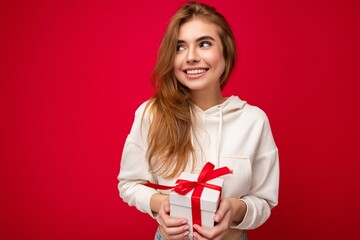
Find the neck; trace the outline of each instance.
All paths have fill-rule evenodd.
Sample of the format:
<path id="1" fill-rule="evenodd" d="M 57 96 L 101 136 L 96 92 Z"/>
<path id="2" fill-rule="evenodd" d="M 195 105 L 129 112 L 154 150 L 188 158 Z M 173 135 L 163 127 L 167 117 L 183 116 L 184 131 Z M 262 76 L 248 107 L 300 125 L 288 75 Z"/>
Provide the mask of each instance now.
<path id="1" fill-rule="evenodd" d="M 194 104 L 196 105 L 204 111 L 216 105 L 220 104 L 224 102 L 224 98 L 222 95 L 220 90 L 214 94 L 210 94 L 207 92 L 200 92 L 194 91 L 192 92 L 193 100 Z"/>

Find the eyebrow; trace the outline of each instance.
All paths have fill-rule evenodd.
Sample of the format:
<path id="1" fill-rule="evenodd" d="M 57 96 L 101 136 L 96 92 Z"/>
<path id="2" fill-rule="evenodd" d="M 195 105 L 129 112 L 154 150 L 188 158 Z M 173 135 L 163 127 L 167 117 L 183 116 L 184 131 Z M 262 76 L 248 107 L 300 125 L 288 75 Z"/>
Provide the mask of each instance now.
<path id="1" fill-rule="evenodd" d="M 205 40 L 210 40 L 214 41 L 216 40 L 212 37 L 207 35 L 206 36 L 202 36 L 196 39 L 195 41 L 198 42 Z M 179 43 L 184 43 L 187 41 L 181 40 L 176 41 Z"/>

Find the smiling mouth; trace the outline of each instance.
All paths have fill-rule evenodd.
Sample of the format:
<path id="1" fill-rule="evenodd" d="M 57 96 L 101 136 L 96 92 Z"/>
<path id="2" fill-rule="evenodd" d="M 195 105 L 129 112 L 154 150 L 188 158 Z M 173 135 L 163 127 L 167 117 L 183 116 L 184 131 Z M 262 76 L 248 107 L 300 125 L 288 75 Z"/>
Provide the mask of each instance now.
<path id="1" fill-rule="evenodd" d="M 187 70 L 182 71 L 188 75 L 197 75 L 202 74 L 209 70 L 208 68 L 203 68 L 199 69 L 195 69 Z"/>

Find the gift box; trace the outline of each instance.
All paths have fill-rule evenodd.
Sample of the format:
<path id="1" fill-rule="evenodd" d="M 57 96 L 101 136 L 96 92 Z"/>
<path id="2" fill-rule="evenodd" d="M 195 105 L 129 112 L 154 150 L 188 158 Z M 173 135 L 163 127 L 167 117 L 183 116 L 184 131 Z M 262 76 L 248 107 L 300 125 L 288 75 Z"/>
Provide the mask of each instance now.
<path id="1" fill-rule="evenodd" d="M 144 184 L 145 186 L 161 190 L 172 190 L 170 193 L 170 216 L 173 218 L 186 218 L 190 227 L 190 235 L 192 238 L 194 232 L 193 225 L 196 224 L 206 228 L 212 228 L 214 225 L 214 216 L 220 201 L 223 181 L 220 177 L 227 174 L 232 174 L 232 172 L 229 168 L 225 167 L 214 169 L 215 168 L 214 164 L 207 162 L 204 166 L 199 175 L 188 173 L 182 173 L 177 181 L 175 186 L 167 186 L 149 182 Z"/>
<path id="2" fill-rule="evenodd" d="M 214 216 L 217 210 L 220 201 L 221 195 L 221 191 L 223 184 L 223 179 L 219 178 L 215 178 L 205 182 L 204 184 L 196 185 L 192 190 L 185 194 L 180 194 L 173 190 L 170 193 L 170 216 L 173 218 L 186 218 L 190 227 L 190 236 L 193 236 L 193 224 L 198 224 L 205 228 L 212 228 L 214 225 Z M 185 182 L 191 182 L 189 183 L 197 182 L 199 175 L 190 173 L 184 173 L 179 176 L 180 181 Z M 198 217 L 194 216 L 198 214 Z"/>

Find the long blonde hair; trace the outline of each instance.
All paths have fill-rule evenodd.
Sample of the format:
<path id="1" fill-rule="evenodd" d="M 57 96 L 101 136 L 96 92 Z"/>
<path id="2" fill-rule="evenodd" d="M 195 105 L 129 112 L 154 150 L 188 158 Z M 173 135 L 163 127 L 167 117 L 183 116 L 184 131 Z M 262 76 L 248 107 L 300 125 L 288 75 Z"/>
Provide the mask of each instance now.
<path id="1" fill-rule="evenodd" d="M 220 88 L 223 89 L 228 81 L 236 60 L 236 53 L 234 37 L 230 27 L 225 18 L 212 7 L 198 2 L 189 2 L 181 7 L 172 18 L 165 33 L 159 48 L 156 65 L 155 65 L 152 76 L 155 89 L 155 95 L 151 98 L 146 107 L 146 111 L 150 110 L 151 120 L 148 136 L 148 145 L 147 156 L 151 172 L 156 173 L 165 178 L 172 178 L 178 176 L 185 168 L 191 158 L 195 160 L 195 154 L 191 138 L 193 121 L 191 112 L 193 108 L 192 96 L 188 88 L 180 83 L 176 78 L 173 69 L 179 30 L 182 25 L 195 17 L 201 18 L 205 21 L 212 23 L 218 26 L 218 33 L 223 46 L 223 53 L 226 65 L 225 70 L 220 79 Z M 194 168 L 195 161 L 192 161 L 192 167 Z"/>

